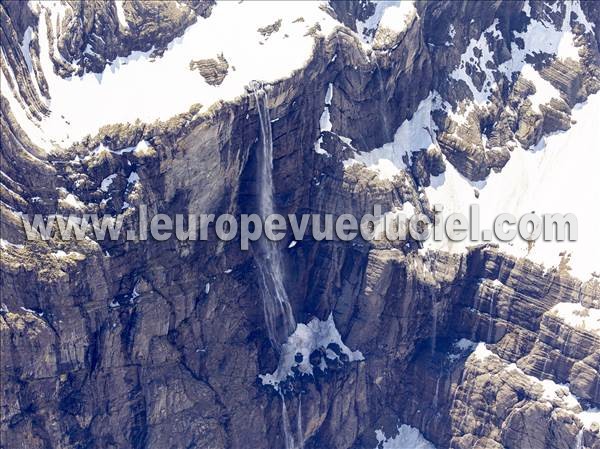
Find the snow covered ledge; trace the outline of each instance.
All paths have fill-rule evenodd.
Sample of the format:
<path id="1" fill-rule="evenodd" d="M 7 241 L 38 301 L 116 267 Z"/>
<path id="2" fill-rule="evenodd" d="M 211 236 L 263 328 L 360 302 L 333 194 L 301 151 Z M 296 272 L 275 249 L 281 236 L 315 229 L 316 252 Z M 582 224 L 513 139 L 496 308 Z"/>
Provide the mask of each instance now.
<path id="1" fill-rule="evenodd" d="M 548 313 L 557 317 L 566 324 L 572 328 L 594 334 L 598 337 L 600 337 L 600 309 L 589 308 L 577 303 L 562 302 L 555 305 Z"/>
<path id="2" fill-rule="evenodd" d="M 38 18 L 37 34 L 40 50 L 39 60 L 51 99 L 49 115 L 40 120 L 30 117 L 20 100 L 19 92 L 8 89 L 2 92 L 10 104 L 11 111 L 30 139 L 41 148 L 68 147 L 89 134 L 94 135 L 103 126 L 115 123 L 134 123 L 137 119 L 147 124 L 158 120 L 165 121 L 199 103 L 205 112 L 217 101 L 231 101 L 245 94 L 245 86 L 254 79 L 272 82 L 287 78 L 295 71 L 304 67 L 312 56 L 315 46 L 315 35 L 328 36 L 342 25 L 329 14 L 325 3 L 319 2 L 217 2 L 208 18 L 198 18 L 197 22 L 187 28 L 182 36 L 173 40 L 161 56 L 154 56 L 152 50 L 145 52 L 135 51 L 130 56 L 117 58 L 101 72 L 63 78 L 55 73 L 49 52 L 57 43 L 48 37 L 55 33 L 58 20 L 70 6 L 56 2 L 32 2 L 27 5 Z M 191 61 L 217 58 L 220 54 L 232 68 L 220 85 L 211 85 L 190 66 Z M 6 78 L 14 76 L 10 68 L 0 74 L 2 85 L 8 85 Z M 46 13 L 55 20 L 46 23 Z M 25 51 L 24 58 L 30 57 L 29 51 Z M 121 27 L 128 24 L 121 21 Z"/>

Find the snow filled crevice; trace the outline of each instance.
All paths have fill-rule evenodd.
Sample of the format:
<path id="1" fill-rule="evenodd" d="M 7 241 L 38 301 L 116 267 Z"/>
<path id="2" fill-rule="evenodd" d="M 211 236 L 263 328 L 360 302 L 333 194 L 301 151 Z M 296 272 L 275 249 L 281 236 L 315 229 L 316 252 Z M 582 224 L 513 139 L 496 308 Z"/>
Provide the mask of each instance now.
<path id="1" fill-rule="evenodd" d="M 332 83 L 329 83 L 325 98 L 325 105 L 321 116 L 319 121 L 320 133 L 319 138 L 315 144 L 315 152 L 322 155 L 331 156 L 323 147 L 323 132 L 327 131 L 328 132 L 332 132 L 332 123 L 330 117 L 330 108 L 333 96 L 333 87 Z"/>
<path id="2" fill-rule="evenodd" d="M 312 319 L 308 324 L 299 323 L 293 333 L 288 337 L 287 342 L 283 344 L 277 369 L 272 374 L 259 375 L 263 385 L 270 385 L 279 391 L 281 383 L 298 374 L 314 376 L 316 370 L 323 372 L 327 371 L 328 363 L 346 363 L 364 360 L 362 353 L 358 350 L 352 351 L 344 344 L 331 314 L 327 320 Z"/>
<path id="3" fill-rule="evenodd" d="M 218 2 L 207 19 L 199 17 L 196 23 L 187 28 L 183 35 L 170 43 L 162 56 L 152 57 L 152 50 L 145 52 L 136 51 L 127 57 L 118 58 L 100 73 L 89 73 L 64 79 L 55 73 L 49 51 L 56 46 L 56 39 L 49 40 L 45 17 L 46 12 L 50 13 L 54 37 L 68 6 L 58 2 L 44 2 L 32 5 L 39 15 L 38 30 L 40 49 L 40 63 L 49 88 L 51 113 L 39 123 L 32 123 L 26 115 L 13 112 L 33 142 L 42 147 L 68 146 L 108 124 L 133 122 L 138 119 L 147 123 L 167 119 L 187 111 L 193 104 L 201 104 L 203 112 L 219 100 L 230 101 L 245 94 L 245 87 L 252 80 L 256 79 L 270 82 L 289 77 L 293 72 L 305 66 L 314 51 L 315 31 L 326 37 L 340 24 L 327 13 L 321 2 L 281 2 L 254 1 L 250 2 Z M 213 58 L 222 53 L 232 67 L 220 86 L 211 86 L 195 71 L 190 69 L 190 61 Z M 272 34 L 268 40 L 264 40 L 258 29 L 280 21 L 280 32 Z M 6 92 L 12 111 L 21 106 L 11 99 L 13 92 Z M 59 57 L 56 47 L 53 56 Z"/>

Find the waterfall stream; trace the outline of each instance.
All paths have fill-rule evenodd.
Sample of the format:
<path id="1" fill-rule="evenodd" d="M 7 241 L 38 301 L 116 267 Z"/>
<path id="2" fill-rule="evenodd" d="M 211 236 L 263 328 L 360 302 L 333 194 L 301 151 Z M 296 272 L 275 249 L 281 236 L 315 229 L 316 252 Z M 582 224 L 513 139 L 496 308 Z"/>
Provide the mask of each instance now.
<path id="1" fill-rule="evenodd" d="M 431 353 L 432 357 L 435 354 L 437 335 L 438 313 L 438 309 L 439 303 L 433 302 L 432 307 L 432 325 L 431 348 Z"/>
<path id="2" fill-rule="evenodd" d="M 388 121 L 384 105 L 386 101 L 385 93 L 386 91 L 380 67 L 376 59 L 374 61 L 376 68 L 377 78 L 379 86 L 379 90 L 380 98 L 378 104 L 378 106 L 384 129 L 385 136 L 384 139 L 384 143 L 385 143 L 394 139 L 393 133 L 391 131 Z"/>
<path id="3" fill-rule="evenodd" d="M 283 263 L 280 251 L 276 243 L 263 237 L 259 241 L 259 255 L 257 259 L 262 288 L 264 313 L 270 340 L 274 347 L 279 351 L 281 346 L 295 329 L 296 324 L 283 281 Z M 267 104 L 267 92 L 261 87 L 255 86 L 253 92 L 256 102 L 261 126 L 262 152 L 259 156 L 257 177 L 259 189 L 259 214 L 264 221 L 266 217 L 274 213 L 273 198 L 273 147 L 271 123 L 269 110 Z"/>
<path id="4" fill-rule="evenodd" d="M 575 449 L 585 449 L 583 441 L 584 434 L 583 431 L 584 433 L 583 427 L 578 433 L 576 437 L 576 444 Z"/>
<path id="5" fill-rule="evenodd" d="M 257 261 L 261 284 L 265 322 L 271 343 L 278 353 L 290 334 L 296 329 L 296 323 L 283 281 L 283 262 L 281 253 L 276 243 L 263 236 L 258 242 L 258 253 Z M 252 82 L 251 86 L 258 110 L 261 129 L 262 151 L 258 156 L 257 180 L 259 188 L 258 203 L 258 211 L 264 225 L 266 217 L 274 213 L 273 160 L 273 145 L 272 132 L 267 93 L 259 82 Z M 285 449 L 303 449 L 303 437 L 301 411 L 301 401 L 298 397 L 297 423 L 296 428 L 298 440 L 296 445 L 291 428 L 289 415 L 283 393 L 280 392 L 281 403 L 282 427 L 284 435 Z"/>
<path id="6" fill-rule="evenodd" d="M 489 322 L 488 329 L 487 342 L 489 343 L 493 343 L 492 338 L 494 334 L 494 317 L 493 319 L 496 292 L 493 292 L 491 298 L 489 313 Z"/>

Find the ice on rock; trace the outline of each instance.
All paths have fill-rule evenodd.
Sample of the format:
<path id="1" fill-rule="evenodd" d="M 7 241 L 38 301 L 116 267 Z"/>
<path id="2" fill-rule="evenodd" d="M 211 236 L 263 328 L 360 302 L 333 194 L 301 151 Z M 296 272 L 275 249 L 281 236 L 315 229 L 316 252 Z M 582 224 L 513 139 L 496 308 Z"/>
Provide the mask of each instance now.
<path id="1" fill-rule="evenodd" d="M 332 349 L 330 345 L 338 345 L 341 354 L 345 355 L 349 362 L 365 360 L 363 354 L 358 350 L 352 351 L 344 344 L 331 314 L 327 320 L 312 319 L 308 324 L 299 323 L 294 332 L 288 337 L 287 342 L 283 344 L 277 369 L 271 374 L 260 375 L 263 385 L 270 385 L 279 391 L 279 384 L 288 378 L 294 376 L 293 367 L 297 368 L 299 372 L 309 375 L 313 375 L 313 367 L 310 361 L 310 355 L 316 350 L 322 350 L 331 361 L 339 357 Z M 319 366 L 321 370 L 326 371 L 326 362 L 322 359 Z M 301 360 L 298 354 L 302 354 Z"/>
<path id="2" fill-rule="evenodd" d="M 325 131 L 332 132 L 332 123 L 330 118 L 330 114 L 329 107 L 330 107 L 333 95 L 333 87 L 332 83 L 329 83 L 325 99 L 325 106 L 319 121 L 321 134 L 318 140 L 315 144 L 315 152 L 325 155 L 330 156 L 330 154 L 322 147 L 323 141 L 322 133 Z"/>

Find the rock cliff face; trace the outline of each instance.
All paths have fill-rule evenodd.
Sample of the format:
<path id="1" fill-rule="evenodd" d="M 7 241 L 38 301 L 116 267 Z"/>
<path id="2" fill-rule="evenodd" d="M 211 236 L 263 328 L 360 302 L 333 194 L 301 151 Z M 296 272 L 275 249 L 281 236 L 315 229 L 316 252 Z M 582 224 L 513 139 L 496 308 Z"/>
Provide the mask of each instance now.
<path id="1" fill-rule="evenodd" d="M 208 26 L 224 5 L 201 1 L 8 3 L 1 4 L 2 62 L 0 209 L 2 309 L 0 315 L 2 382 L 0 431 L 2 448 L 291 448 L 284 438 L 293 434 L 293 448 L 387 448 L 403 424 L 412 426 L 437 448 L 534 449 L 600 448 L 600 283 L 596 277 L 577 278 L 565 263 L 551 268 L 509 255 L 495 244 L 474 246 L 461 254 L 425 247 L 419 242 L 316 241 L 282 242 L 286 287 L 297 323 L 321 325 L 340 340 L 310 352 L 311 376 L 294 369 L 278 389 L 261 381 L 261 375 L 277 372 L 279 355 L 270 343 L 263 311 L 257 252 L 239 250 L 239 241 L 197 241 L 124 239 L 96 241 L 26 240 L 21 215 L 87 213 L 122 217 L 129 230 L 139 225 L 139 207 L 146 205 L 150 213 L 238 214 L 256 212 L 261 126 L 255 97 L 245 90 L 225 100 L 207 95 L 207 103 L 190 104 L 167 119 L 108 123 L 79 140 L 37 138 L 58 135 L 53 111 L 63 99 L 46 79 L 97 76 L 99 85 L 139 59 L 162 59 L 183 40 L 189 26 Z M 600 9 L 595 2 L 406 2 L 391 23 L 383 4 L 362 1 L 325 3 L 318 10 L 327 17 L 313 24 L 310 13 L 256 24 L 256 37 L 266 49 L 275 39 L 294 39 L 287 27 L 303 25 L 302 38 L 310 41 L 310 58 L 285 76 L 264 80 L 272 123 L 274 203 L 278 213 L 370 213 L 374 204 L 433 215 L 429 192 L 454 171 L 478 189 L 519 154 L 541 146 L 548 135 L 572 130 L 574 113 L 600 89 Z M 225 89 L 246 74 L 226 51 L 183 61 L 199 85 Z M 377 156 L 393 161 L 393 177 L 381 168 Z"/>

